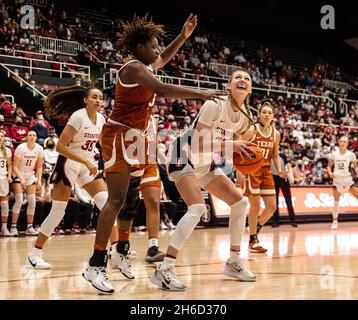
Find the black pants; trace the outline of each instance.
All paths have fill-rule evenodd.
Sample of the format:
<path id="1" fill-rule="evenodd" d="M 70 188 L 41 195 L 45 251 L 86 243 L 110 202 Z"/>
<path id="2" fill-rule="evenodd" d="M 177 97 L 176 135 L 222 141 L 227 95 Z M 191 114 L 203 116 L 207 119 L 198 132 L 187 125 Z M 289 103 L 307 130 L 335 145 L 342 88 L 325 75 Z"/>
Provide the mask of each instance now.
<path id="1" fill-rule="evenodd" d="M 292 203 L 291 193 L 290 186 L 289 182 L 286 180 L 277 175 L 273 175 L 274 179 L 275 186 L 276 192 L 276 210 L 273 215 L 273 221 L 278 223 L 279 221 L 279 201 L 278 203 L 279 190 L 281 189 L 284 196 L 288 211 L 289 217 L 291 222 L 295 222 L 295 215 Z"/>

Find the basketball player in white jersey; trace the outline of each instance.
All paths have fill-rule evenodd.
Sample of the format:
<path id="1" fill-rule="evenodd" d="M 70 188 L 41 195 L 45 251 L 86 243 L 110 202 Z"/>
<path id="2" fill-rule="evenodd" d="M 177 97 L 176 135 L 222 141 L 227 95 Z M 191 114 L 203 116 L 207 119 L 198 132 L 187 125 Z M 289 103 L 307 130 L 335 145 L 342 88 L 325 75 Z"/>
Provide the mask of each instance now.
<path id="1" fill-rule="evenodd" d="M 70 194 L 73 187 L 76 182 L 90 194 L 99 209 L 103 207 L 107 199 L 107 187 L 102 177 L 99 173 L 94 158 L 95 147 L 98 140 L 103 126 L 105 122 L 103 115 L 98 112 L 102 105 L 103 96 L 100 90 L 96 89 L 89 89 L 78 86 L 73 86 L 53 91 L 47 98 L 45 105 L 45 112 L 50 117 L 57 117 L 60 115 L 65 115 L 70 116 L 57 144 L 56 149 L 60 154 L 50 180 L 54 185 L 52 197 L 52 207 L 48 216 L 41 225 L 41 229 L 34 247 L 27 257 L 27 266 L 37 269 L 48 269 L 52 266 L 43 260 L 43 246 L 52 233 L 55 228 L 61 221 L 64 216 Z"/>
<path id="2" fill-rule="evenodd" d="M 12 186 L 15 197 L 15 202 L 12 209 L 12 225 L 10 233 L 14 236 L 18 236 L 18 231 L 16 225 L 23 202 L 23 190 L 26 191 L 28 205 L 27 208 L 27 224 L 26 235 L 36 235 L 39 233 L 32 227 L 36 205 L 36 188 L 41 186 L 43 159 L 43 149 L 40 145 L 36 143 L 37 135 L 35 131 L 29 131 L 27 134 L 26 142 L 19 145 L 16 149 L 14 154 L 13 169 L 13 182 Z"/>
<path id="3" fill-rule="evenodd" d="M 341 136 L 338 142 L 339 149 L 331 154 L 328 164 L 327 169 L 329 175 L 333 180 L 333 189 L 334 203 L 332 215 L 333 217 L 333 222 L 331 228 L 332 230 L 336 230 L 338 227 L 339 203 L 340 196 L 344 193 L 349 192 L 356 198 L 358 199 L 358 188 L 354 186 L 354 182 L 351 174 L 349 170 L 350 164 L 352 164 L 357 176 L 358 174 L 358 170 L 356 157 L 353 152 L 348 151 L 348 145 L 349 141 L 347 136 Z M 332 165 L 334 165 L 334 170 L 332 173 Z"/>
<path id="4" fill-rule="evenodd" d="M 12 236 L 7 227 L 9 211 L 8 199 L 9 189 L 9 184 L 12 183 L 12 155 L 11 150 L 4 145 L 5 136 L 4 132 L 0 131 L 0 201 L 2 222 L 1 235 L 6 236 Z"/>
<path id="5" fill-rule="evenodd" d="M 240 253 L 241 240 L 245 230 L 246 212 L 248 202 L 237 189 L 235 185 L 222 170 L 213 166 L 212 156 L 214 152 L 228 152 L 227 147 L 245 157 L 249 157 L 247 152 L 253 144 L 246 141 L 253 136 L 255 129 L 248 103 L 248 99 L 252 89 L 252 80 L 247 71 L 240 68 L 230 76 L 228 87 L 231 94 L 223 100 L 205 102 L 191 128 L 182 136 L 176 139 L 171 146 L 171 159 L 168 167 L 169 179 L 174 181 L 179 192 L 188 206 L 188 210 L 179 222 L 172 236 L 163 262 L 158 267 L 152 277 L 151 282 L 162 289 L 172 291 L 184 291 L 187 287 L 176 277 L 175 270 L 176 258 L 184 243 L 188 239 L 201 218 L 206 213 L 207 209 L 201 193 L 200 187 L 228 204 L 231 209 L 229 224 L 230 244 L 230 256 L 223 269 L 224 275 L 243 281 L 256 281 L 256 276 L 247 270 L 239 257 Z M 182 150 L 186 147 L 186 151 Z"/>

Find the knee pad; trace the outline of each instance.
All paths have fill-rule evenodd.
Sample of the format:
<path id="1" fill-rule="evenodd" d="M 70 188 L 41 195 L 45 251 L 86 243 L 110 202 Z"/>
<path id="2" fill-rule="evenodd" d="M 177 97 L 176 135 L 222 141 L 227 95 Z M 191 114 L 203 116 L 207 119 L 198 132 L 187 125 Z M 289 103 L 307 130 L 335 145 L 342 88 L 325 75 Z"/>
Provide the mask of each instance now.
<path id="1" fill-rule="evenodd" d="M 93 198 L 94 201 L 97 207 L 101 210 L 102 210 L 107 201 L 108 197 L 108 192 L 106 191 L 102 191 L 97 193 L 96 193 Z"/>
<path id="2" fill-rule="evenodd" d="M 16 193 L 15 196 L 15 202 L 12 209 L 13 213 L 17 213 L 17 215 L 20 211 L 23 203 L 23 193 Z"/>
<path id="3" fill-rule="evenodd" d="M 31 194 L 27 196 L 28 203 L 27 212 L 28 215 L 34 215 L 36 206 L 36 198 L 35 194 Z"/>
<path id="4" fill-rule="evenodd" d="M 51 210 L 49 214 L 46 219 L 42 223 L 40 232 L 48 237 L 50 237 L 54 229 L 58 226 L 65 214 L 65 210 L 67 206 L 67 202 L 53 200 Z"/>
<path id="5" fill-rule="evenodd" d="M 8 217 L 9 213 L 9 208 L 8 201 L 2 201 L 0 202 L 1 210 L 1 216 L 4 217 Z"/>
<path id="6" fill-rule="evenodd" d="M 242 238 L 243 235 L 245 231 L 245 227 L 247 211 L 248 201 L 246 198 L 242 198 L 241 200 L 231 205 L 231 211 L 229 221 L 230 240 L 230 244 L 233 246 L 240 246 Z"/>
<path id="7" fill-rule="evenodd" d="M 178 223 L 170 241 L 170 246 L 179 251 L 184 243 L 189 237 L 199 222 L 201 217 L 207 210 L 206 204 L 196 204 L 188 206 L 188 210 Z"/>

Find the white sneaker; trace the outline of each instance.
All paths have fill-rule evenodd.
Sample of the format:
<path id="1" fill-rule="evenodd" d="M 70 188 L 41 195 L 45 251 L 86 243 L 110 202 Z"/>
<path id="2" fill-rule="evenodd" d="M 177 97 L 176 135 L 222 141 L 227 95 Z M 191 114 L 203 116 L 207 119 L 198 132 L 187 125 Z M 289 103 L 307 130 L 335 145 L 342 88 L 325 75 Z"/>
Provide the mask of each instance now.
<path id="1" fill-rule="evenodd" d="M 180 282 L 175 273 L 175 265 L 171 263 L 161 263 L 160 265 L 155 271 L 151 279 L 151 282 L 156 285 L 160 287 L 161 289 L 169 291 L 185 291 L 187 287 L 186 285 Z"/>
<path id="2" fill-rule="evenodd" d="M 137 252 L 135 251 L 128 251 L 127 256 L 127 258 L 133 260 L 131 259 L 136 259 L 137 257 Z M 111 259 L 113 253 L 118 251 L 116 249 L 116 244 L 112 245 L 111 246 L 108 254 L 108 258 Z"/>
<path id="3" fill-rule="evenodd" d="M 37 236 L 39 232 L 35 230 L 33 226 L 31 226 L 27 228 L 26 231 L 26 235 L 33 236 Z"/>
<path id="4" fill-rule="evenodd" d="M 168 229 L 173 230 L 175 230 L 176 226 L 174 225 L 172 221 L 168 221 L 170 222 L 167 224 Z"/>
<path id="5" fill-rule="evenodd" d="M 160 230 L 167 230 L 168 228 L 164 222 L 162 220 L 160 223 Z"/>
<path id="6" fill-rule="evenodd" d="M 256 276 L 247 270 L 243 263 L 241 261 L 231 262 L 228 260 L 223 269 L 223 273 L 227 276 L 238 279 L 238 280 L 248 282 L 252 282 L 256 281 Z"/>
<path id="7" fill-rule="evenodd" d="M 37 254 L 32 252 L 30 252 L 27 257 L 26 265 L 31 268 L 38 269 L 46 270 L 51 268 L 51 265 L 43 260 L 42 255 L 43 257 L 43 253 L 42 252 Z"/>
<path id="8" fill-rule="evenodd" d="M 338 228 L 338 221 L 336 220 L 334 220 L 331 226 L 331 230 L 337 230 Z"/>
<path id="9" fill-rule="evenodd" d="M 111 253 L 111 263 L 113 268 L 118 268 L 123 275 L 129 279 L 134 279 L 135 277 L 135 273 L 132 267 L 128 256 L 130 254 L 125 255 L 118 253 L 117 250 L 116 250 Z"/>
<path id="10" fill-rule="evenodd" d="M 18 236 L 19 234 L 16 226 L 12 226 L 10 230 L 10 232 L 11 236 Z"/>
<path id="11" fill-rule="evenodd" d="M 88 265 L 85 271 L 82 275 L 85 279 L 91 283 L 93 287 L 102 293 L 106 294 L 110 294 L 114 293 L 114 289 L 110 282 L 107 274 L 106 267 L 92 267 Z"/>
<path id="12" fill-rule="evenodd" d="M 1 230 L 1 235 L 4 236 L 8 237 L 12 235 L 11 234 L 7 228 L 8 227 L 2 227 Z"/>

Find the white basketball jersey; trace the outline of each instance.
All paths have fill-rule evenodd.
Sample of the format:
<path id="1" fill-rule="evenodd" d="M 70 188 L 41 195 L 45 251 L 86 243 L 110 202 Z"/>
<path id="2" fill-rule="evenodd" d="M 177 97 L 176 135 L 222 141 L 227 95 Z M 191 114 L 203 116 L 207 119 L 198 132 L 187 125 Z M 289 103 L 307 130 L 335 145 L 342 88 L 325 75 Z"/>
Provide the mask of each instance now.
<path id="1" fill-rule="evenodd" d="M 70 144 L 69 143 L 69 147 L 73 150 L 80 156 L 86 158 L 93 158 L 95 151 L 96 144 L 97 142 L 104 124 L 105 124 L 105 119 L 102 114 L 97 112 L 97 116 L 95 124 L 91 121 L 85 108 L 78 110 L 72 114 L 67 123 L 76 129 L 77 131 Z"/>
<path id="2" fill-rule="evenodd" d="M 210 126 L 214 133 L 216 140 L 220 139 L 232 139 L 232 135 L 235 133 L 242 134 L 249 128 L 249 121 L 247 117 L 240 111 L 234 112 L 231 105 L 228 97 L 222 97 L 226 100 L 218 100 L 218 103 L 213 101 L 209 101 L 205 102 L 199 113 L 198 117 L 198 121 L 206 125 Z M 211 113 L 212 115 L 210 123 L 206 121 L 205 113 Z M 246 111 L 245 106 L 242 106 L 242 109 Z"/>
<path id="3" fill-rule="evenodd" d="M 198 122 L 209 127 L 210 133 L 206 134 L 204 130 L 200 131 L 200 136 L 205 137 L 206 135 L 214 137 L 211 142 L 219 144 L 221 140 L 233 140 L 233 133 L 242 134 L 248 130 L 250 123 L 248 118 L 240 111 L 234 112 L 228 97 L 222 97 L 226 100 L 218 100 L 218 102 L 210 101 L 206 101 L 200 110 L 199 114 L 189 131 L 194 130 Z M 206 149 L 205 147 L 201 154 L 199 150 L 195 150 L 191 147 L 189 154 L 189 157 L 194 167 L 198 167 L 210 164 L 212 160 L 213 150 L 210 146 Z M 244 111 L 246 106 L 241 106 Z"/>
<path id="4" fill-rule="evenodd" d="M 6 174 L 8 173 L 7 166 L 7 160 L 10 156 L 11 159 L 11 150 L 9 148 L 5 147 L 5 153 L 7 154 L 3 154 L 3 153 L 0 149 L 0 176 L 8 175 Z"/>
<path id="5" fill-rule="evenodd" d="M 26 142 L 21 144 L 17 147 L 15 151 L 14 156 L 20 158 L 19 169 L 20 172 L 33 172 L 35 168 L 38 157 L 43 158 L 43 148 L 38 144 L 36 142 L 34 148 L 30 149 L 28 147 Z"/>
<path id="6" fill-rule="evenodd" d="M 339 150 L 332 153 L 330 158 L 334 161 L 334 173 L 337 175 L 342 176 L 346 176 L 351 175 L 349 171 L 349 167 L 351 162 L 355 160 L 356 160 L 356 158 L 355 154 L 349 151 L 347 151 L 343 154 L 341 154 Z"/>

